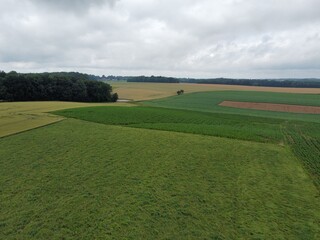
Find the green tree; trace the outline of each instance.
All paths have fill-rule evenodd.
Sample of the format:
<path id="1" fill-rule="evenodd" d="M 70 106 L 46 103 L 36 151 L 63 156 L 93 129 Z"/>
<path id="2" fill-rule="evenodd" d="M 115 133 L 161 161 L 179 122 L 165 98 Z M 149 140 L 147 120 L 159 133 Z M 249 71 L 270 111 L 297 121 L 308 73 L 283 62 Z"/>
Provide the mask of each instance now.
<path id="1" fill-rule="evenodd" d="M 117 102 L 118 98 L 118 94 L 116 93 L 115 92 L 112 96 L 112 102 Z"/>

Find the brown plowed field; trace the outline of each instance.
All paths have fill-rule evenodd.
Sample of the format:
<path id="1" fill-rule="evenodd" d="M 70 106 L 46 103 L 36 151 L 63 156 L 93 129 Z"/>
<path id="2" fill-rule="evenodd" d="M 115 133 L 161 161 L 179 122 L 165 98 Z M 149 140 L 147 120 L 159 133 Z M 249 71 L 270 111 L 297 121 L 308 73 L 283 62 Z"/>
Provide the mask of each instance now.
<path id="1" fill-rule="evenodd" d="M 222 106 L 238 108 L 247 109 L 264 110 L 271 111 L 286 112 L 301 113 L 316 114 L 320 114 L 320 107 L 312 106 L 293 105 L 283 104 L 263 103 L 249 102 L 245 102 L 227 101 L 223 101 L 218 105 Z"/>

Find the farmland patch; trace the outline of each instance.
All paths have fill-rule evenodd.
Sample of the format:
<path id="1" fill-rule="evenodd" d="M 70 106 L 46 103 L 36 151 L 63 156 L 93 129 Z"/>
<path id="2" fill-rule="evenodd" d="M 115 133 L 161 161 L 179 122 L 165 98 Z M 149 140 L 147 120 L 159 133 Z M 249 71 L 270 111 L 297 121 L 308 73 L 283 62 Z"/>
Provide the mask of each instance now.
<path id="1" fill-rule="evenodd" d="M 109 125 L 119 125 L 134 128 L 140 128 L 189 133 L 222 137 L 268 143 L 273 143 L 290 146 L 295 155 L 299 158 L 315 184 L 319 188 L 320 184 L 320 158 L 320 144 L 320 126 L 318 123 L 304 122 L 267 118 L 231 114 L 200 112 L 185 110 L 147 107 L 92 107 L 88 108 L 69 109 L 56 112 L 55 113 L 66 117 L 74 118 Z"/>
<path id="2" fill-rule="evenodd" d="M 295 105 L 311 106 L 320 107 L 320 99 L 319 95 L 313 94 L 304 94 L 282 93 L 260 92 L 238 91 L 219 91 L 215 92 L 192 93 L 161 99 L 152 100 L 141 103 L 149 106 L 191 110 L 198 111 L 220 113 L 236 114 L 241 115 L 274 118 L 289 120 L 294 120 L 314 122 L 320 123 L 320 117 L 316 114 L 305 114 L 289 112 L 284 112 L 262 111 L 254 109 L 231 108 L 231 107 L 220 106 L 219 104 L 224 101 L 249 102 L 256 102 L 271 103 Z"/>
<path id="3" fill-rule="evenodd" d="M 62 120 L 61 116 L 50 114 L 47 112 L 69 108 L 74 108 L 92 106 L 108 106 L 115 105 L 119 106 L 126 105 L 130 105 L 127 103 L 90 103 L 70 102 L 48 101 L 41 102 L 0 102 L 0 138 L 6 136 L 24 131 L 43 126 Z"/>
<path id="4" fill-rule="evenodd" d="M 120 125 L 130 127 L 143 128 L 181 132 L 232 138 L 253 141 L 278 143 L 283 142 L 283 137 L 281 133 L 279 124 L 282 120 L 254 117 L 250 117 L 238 115 L 220 114 L 183 110 L 147 107 L 91 107 L 87 108 L 68 109 L 55 112 L 54 113 L 62 116 L 111 125 Z"/>
<path id="5" fill-rule="evenodd" d="M 200 92 L 215 91 L 239 91 L 268 92 L 291 93 L 301 93 L 320 94 L 320 88 L 295 88 L 273 87 L 263 87 L 247 86 L 231 85 L 209 84 L 167 83 L 145 83 L 123 82 L 117 82 L 111 81 L 109 82 L 112 86 L 117 92 L 121 98 L 132 99 L 136 101 L 141 100 L 148 100 L 162 98 L 176 95 L 177 90 L 184 89 L 186 93 Z"/>
<path id="6" fill-rule="evenodd" d="M 69 119 L 55 124 L 6 138 L 0 139 L 0 183 L 1 187 L 0 202 L 0 239 L 106 239 L 212 239 L 315 239 L 319 231 L 320 204 L 317 197 L 318 193 L 311 180 L 288 148 L 272 144 L 265 144 L 199 135 L 128 128 Z"/>

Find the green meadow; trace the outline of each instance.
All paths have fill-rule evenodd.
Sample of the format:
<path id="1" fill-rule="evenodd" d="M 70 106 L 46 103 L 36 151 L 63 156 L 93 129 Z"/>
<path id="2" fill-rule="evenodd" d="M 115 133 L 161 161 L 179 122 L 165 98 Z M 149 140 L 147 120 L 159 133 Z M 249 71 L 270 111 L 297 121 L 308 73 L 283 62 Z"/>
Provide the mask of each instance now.
<path id="1" fill-rule="evenodd" d="M 320 123 L 276 119 L 246 116 L 242 115 L 225 114 L 191 111 L 187 110 L 145 107 L 96 107 L 72 109 L 68 109 L 55 112 L 55 114 L 70 118 L 74 118 L 88 121 L 110 125 L 118 125 L 127 127 L 180 132 L 221 137 L 265 143 L 270 143 L 290 146 L 292 150 L 301 161 L 319 189 L 320 189 Z"/>
<path id="2" fill-rule="evenodd" d="M 50 113 L 58 116 L 62 121 L 18 134 L 0 138 L 0 239 L 206 239 L 320 239 L 320 126 L 319 115 L 286 113 L 229 108 L 217 106 L 223 100 L 266 102 L 320 106 L 319 95 L 274 93 L 232 92 L 195 93 L 143 102 L 136 106 L 127 107 L 109 106 L 96 106 L 58 110 Z"/>
<path id="3" fill-rule="evenodd" d="M 85 238 L 137 239 L 146 238 L 173 239 L 196 238 L 201 239 L 272 238 L 313 239 L 319 232 L 319 203 L 316 189 L 299 163 L 287 147 L 271 144 L 266 144 L 189 134 L 119 127 L 74 120 L 66 120 L 56 124 L 0 140 L 1 156 L 5 156 L 5 160 L 1 164 L 1 201 L 0 235 L 2 239 L 32 238 L 36 239 Z"/>

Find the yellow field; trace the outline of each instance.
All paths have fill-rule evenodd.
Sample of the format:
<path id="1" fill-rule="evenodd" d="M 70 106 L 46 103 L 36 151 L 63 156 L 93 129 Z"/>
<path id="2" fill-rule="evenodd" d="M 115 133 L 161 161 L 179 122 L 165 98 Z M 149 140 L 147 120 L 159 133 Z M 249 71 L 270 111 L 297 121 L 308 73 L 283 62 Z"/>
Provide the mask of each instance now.
<path id="1" fill-rule="evenodd" d="M 63 119 L 62 117 L 53 115 L 46 112 L 64 109 L 71 108 L 91 106 L 105 106 L 118 105 L 116 106 L 129 105 L 124 103 L 87 103 L 65 102 L 2 102 L 0 105 L 0 137 L 9 135 L 34 128 L 42 126 L 59 121 Z"/>
<path id="2" fill-rule="evenodd" d="M 266 87 L 243 86 L 229 85 L 201 84 L 195 84 L 155 83 L 138 83 L 116 82 L 108 82 L 114 87 L 114 91 L 118 93 L 121 99 L 129 99 L 137 101 L 142 100 L 147 100 L 166 97 L 170 96 L 175 95 L 178 90 L 183 89 L 187 93 L 194 92 L 213 91 L 230 90 L 253 91 L 279 92 L 300 93 L 320 94 L 320 89 L 314 88 L 288 88 Z"/>

